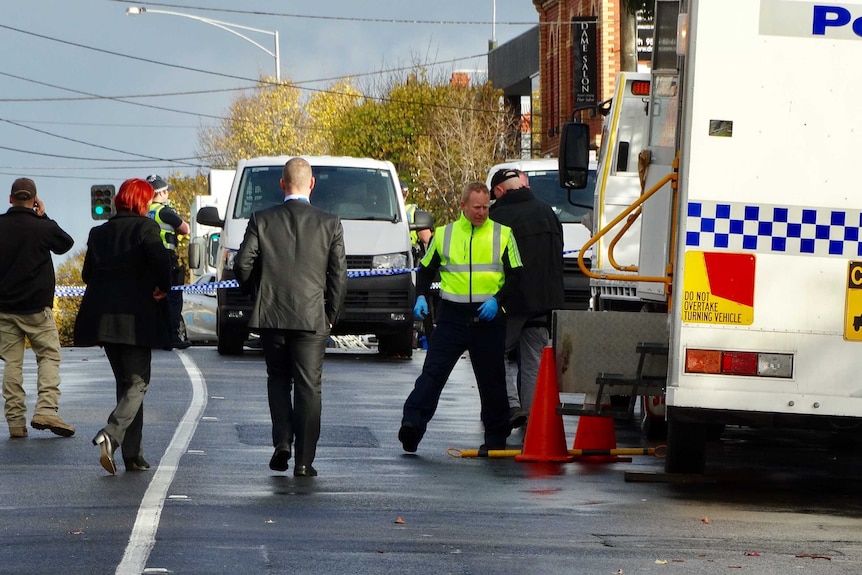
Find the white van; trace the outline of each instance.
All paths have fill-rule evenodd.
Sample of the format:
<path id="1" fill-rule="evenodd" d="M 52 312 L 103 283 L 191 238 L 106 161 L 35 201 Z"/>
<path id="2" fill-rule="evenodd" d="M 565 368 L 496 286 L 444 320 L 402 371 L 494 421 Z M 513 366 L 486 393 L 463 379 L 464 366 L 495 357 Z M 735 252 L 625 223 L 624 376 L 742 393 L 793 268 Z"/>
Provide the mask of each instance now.
<path id="1" fill-rule="evenodd" d="M 584 216 L 592 212 L 594 191 L 596 179 L 596 162 L 590 162 L 587 187 L 580 190 L 572 190 L 572 198 L 575 204 L 569 202 L 569 190 L 560 186 L 558 174 L 558 158 L 537 159 L 511 160 L 495 165 L 489 170 L 485 185 L 489 186 L 494 173 L 501 169 L 517 169 L 527 174 L 531 191 L 539 199 L 551 206 L 562 224 L 564 240 L 564 279 L 565 309 L 575 309 L 584 310 L 588 308 L 590 296 L 590 287 L 589 280 L 580 270 L 577 260 L 579 249 L 590 239 L 590 230 L 582 223 Z M 589 269 L 591 253 L 584 256 L 585 263 Z"/>
<path id="2" fill-rule="evenodd" d="M 412 355 L 414 322 L 412 312 L 415 295 L 415 282 L 409 233 L 411 229 L 427 229 L 433 227 L 433 218 L 425 212 L 417 212 L 414 224 L 409 226 L 396 170 L 391 162 L 347 157 L 303 156 L 311 164 L 316 183 L 310 198 L 311 204 L 339 216 L 342 222 L 349 275 L 344 311 L 332 334 L 377 334 L 379 353 L 408 357 Z M 283 192 L 279 185 L 284 165 L 292 156 L 246 158 L 238 163 L 223 221 L 214 207 L 204 207 L 197 214 L 197 222 L 222 227 L 219 243 L 218 279 L 223 281 L 234 279 L 234 259 L 243 239 L 249 217 L 252 213 L 283 202 Z M 218 289 L 217 329 L 219 354 L 240 355 L 249 333 L 248 322 L 253 303 L 236 288 Z"/>

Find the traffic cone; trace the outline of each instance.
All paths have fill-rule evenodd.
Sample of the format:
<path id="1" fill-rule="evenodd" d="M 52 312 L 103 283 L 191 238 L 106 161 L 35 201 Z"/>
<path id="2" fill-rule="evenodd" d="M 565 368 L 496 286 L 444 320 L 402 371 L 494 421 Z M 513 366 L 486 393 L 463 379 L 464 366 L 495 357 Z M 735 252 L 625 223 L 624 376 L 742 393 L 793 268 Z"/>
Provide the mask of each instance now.
<path id="1" fill-rule="evenodd" d="M 568 454 L 562 416 L 556 411 L 560 401 L 553 348 L 547 345 L 543 351 L 530 415 L 528 421 L 522 453 L 514 458 L 517 462 L 571 462 L 574 458 Z"/>
<path id="2" fill-rule="evenodd" d="M 573 446 L 573 450 L 608 450 L 617 449 L 615 433 L 614 420 L 610 417 L 580 415 Z M 574 457 L 576 461 L 603 463 L 631 461 L 631 458 L 625 458 L 615 455 L 581 455 Z"/>

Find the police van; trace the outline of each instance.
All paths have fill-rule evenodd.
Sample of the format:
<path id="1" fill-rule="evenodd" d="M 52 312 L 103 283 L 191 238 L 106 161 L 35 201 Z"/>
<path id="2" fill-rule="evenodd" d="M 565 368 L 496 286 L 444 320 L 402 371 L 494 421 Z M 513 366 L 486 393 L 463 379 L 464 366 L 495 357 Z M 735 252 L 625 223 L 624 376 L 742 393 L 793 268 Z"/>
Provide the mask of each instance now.
<path id="1" fill-rule="evenodd" d="M 413 223 L 409 225 L 396 171 L 391 162 L 362 158 L 323 156 L 301 156 L 311 164 L 316 183 L 310 197 L 310 204 L 340 217 L 343 228 L 348 271 L 347 291 L 344 310 L 339 321 L 333 329 L 333 335 L 377 335 L 379 354 L 410 357 L 413 349 L 413 307 L 415 296 L 414 263 L 411 250 L 410 231 L 433 228 L 433 217 L 418 210 Z M 246 158 L 238 163 L 226 208 L 225 218 L 221 219 L 215 207 L 204 207 L 197 214 L 197 221 L 202 224 L 221 227 L 217 273 L 220 281 L 235 280 L 234 259 L 242 242 L 251 213 L 280 204 L 284 200 L 280 182 L 284 165 L 292 156 Z M 248 324 L 253 302 L 236 287 L 218 288 L 217 326 L 219 354 L 240 355 L 249 334 Z"/>
<path id="2" fill-rule="evenodd" d="M 862 389 L 858 377 L 862 337 L 862 212 L 858 198 L 858 145 L 862 115 L 836 112 L 858 110 L 859 76 L 849 73 L 862 57 L 862 2 L 820 4 L 804 0 L 657 0 L 656 34 L 648 108 L 649 138 L 641 160 L 644 193 L 596 234 L 600 235 L 619 219 L 642 208 L 639 257 L 636 268 L 621 278 L 636 285 L 638 299 L 663 305 L 667 313 L 591 312 L 596 326 L 611 334 L 610 322 L 619 320 L 618 333 L 632 333 L 644 315 L 665 339 L 635 339 L 629 347 L 655 351 L 664 343 L 668 437 L 665 469 L 672 473 L 700 473 L 707 467 L 707 441 L 726 425 L 841 431 L 862 429 Z M 581 151 L 589 137 L 586 125 L 570 124 L 563 131 Z M 565 170 L 584 173 L 588 161 L 583 150 Z M 594 371 L 574 384 L 598 382 Z M 584 340 L 597 340 L 596 331 L 584 335 Z"/>

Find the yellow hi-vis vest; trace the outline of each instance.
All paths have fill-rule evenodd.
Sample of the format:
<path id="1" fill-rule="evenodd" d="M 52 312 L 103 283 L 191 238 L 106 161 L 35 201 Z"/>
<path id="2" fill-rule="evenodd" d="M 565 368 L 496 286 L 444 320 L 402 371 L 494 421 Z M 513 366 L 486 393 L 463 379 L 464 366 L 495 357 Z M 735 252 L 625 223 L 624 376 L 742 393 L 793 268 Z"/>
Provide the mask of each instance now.
<path id="1" fill-rule="evenodd" d="M 417 204 L 410 203 L 405 205 L 405 209 L 407 218 L 407 224 L 414 224 L 415 213 L 418 208 Z M 410 230 L 410 236 L 411 244 L 415 246 L 419 243 L 418 233 L 414 230 Z"/>
<path id="2" fill-rule="evenodd" d="M 496 294 L 504 284 L 505 279 L 504 274 L 503 255 L 507 248 L 510 267 L 522 267 L 522 263 L 511 228 L 489 219 L 480 227 L 476 227 L 462 214 L 457 221 L 436 230 L 429 249 L 422 261 L 427 266 L 437 252 L 440 258 L 440 290 L 442 299 L 460 303 L 480 303 L 486 301 Z"/>
<path id="3" fill-rule="evenodd" d="M 170 225 L 162 221 L 160 217 L 160 212 L 165 206 L 164 204 L 157 202 L 152 202 L 149 207 L 148 217 L 149 217 L 157 222 L 160 228 L 160 236 L 165 248 L 171 250 L 176 250 L 178 241 L 175 229 Z M 172 241 L 170 241 L 169 236 L 172 236 Z"/>

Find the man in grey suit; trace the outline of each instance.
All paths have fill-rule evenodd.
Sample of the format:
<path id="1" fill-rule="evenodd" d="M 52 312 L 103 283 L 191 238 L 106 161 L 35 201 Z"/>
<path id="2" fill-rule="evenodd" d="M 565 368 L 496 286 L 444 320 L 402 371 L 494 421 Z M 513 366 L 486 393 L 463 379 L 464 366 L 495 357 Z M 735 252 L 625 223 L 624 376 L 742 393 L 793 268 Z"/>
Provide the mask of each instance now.
<path id="1" fill-rule="evenodd" d="M 292 445 L 296 448 L 294 475 L 300 477 L 317 476 L 313 463 L 320 433 L 321 415 L 321 380 L 324 355 L 331 328 L 337 320 L 345 298 L 347 270 L 342 227 L 339 218 L 310 205 L 309 198 L 315 183 L 310 164 L 303 158 L 293 158 L 285 164 L 280 184 L 284 194 L 284 204 L 252 214 L 235 262 L 238 282 L 245 293 L 254 294 L 255 302 L 248 327 L 260 333 L 267 370 L 267 388 L 272 424 L 272 439 L 275 450 L 269 464 L 273 471 L 287 471 Z"/>

